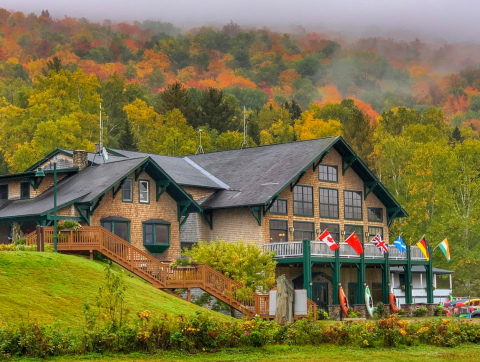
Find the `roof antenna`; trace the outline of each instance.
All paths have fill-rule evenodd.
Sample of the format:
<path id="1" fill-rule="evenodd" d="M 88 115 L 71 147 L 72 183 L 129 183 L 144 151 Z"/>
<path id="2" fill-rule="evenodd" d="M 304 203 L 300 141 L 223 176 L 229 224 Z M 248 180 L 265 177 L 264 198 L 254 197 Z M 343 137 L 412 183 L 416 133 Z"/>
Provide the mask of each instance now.
<path id="1" fill-rule="evenodd" d="M 241 149 L 246 148 L 248 148 L 248 144 L 246 138 L 247 133 L 246 116 L 246 108 L 244 105 L 244 137 L 243 142 L 241 148 Z"/>
<path id="2" fill-rule="evenodd" d="M 108 155 L 105 148 L 103 146 L 103 130 L 102 111 L 102 107 L 100 102 L 99 111 L 99 124 L 100 128 L 99 137 L 99 143 L 95 144 L 95 154 L 92 163 L 92 167 L 95 162 L 95 159 L 97 155 L 103 158 L 103 163 L 106 163 L 107 158 L 108 160 Z"/>
<path id="3" fill-rule="evenodd" d="M 204 151 L 202 145 L 202 129 L 199 129 L 199 145 L 196 151 L 195 155 L 200 153 L 203 154 L 204 154 Z"/>

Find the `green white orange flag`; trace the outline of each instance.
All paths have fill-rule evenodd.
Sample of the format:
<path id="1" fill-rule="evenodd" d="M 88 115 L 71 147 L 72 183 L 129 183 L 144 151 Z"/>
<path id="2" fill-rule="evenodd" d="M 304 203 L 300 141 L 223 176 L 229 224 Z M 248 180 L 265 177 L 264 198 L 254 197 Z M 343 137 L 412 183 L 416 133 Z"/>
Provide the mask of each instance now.
<path id="1" fill-rule="evenodd" d="M 448 262 L 449 260 L 450 262 L 450 250 L 448 240 L 446 237 L 438 246 L 442 252 L 443 252 Z"/>
<path id="2" fill-rule="evenodd" d="M 425 237 L 422 237 L 418 243 L 415 245 L 421 250 L 425 257 L 428 262 L 430 258 L 429 250 L 428 249 L 428 245 L 425 239 Z"/>

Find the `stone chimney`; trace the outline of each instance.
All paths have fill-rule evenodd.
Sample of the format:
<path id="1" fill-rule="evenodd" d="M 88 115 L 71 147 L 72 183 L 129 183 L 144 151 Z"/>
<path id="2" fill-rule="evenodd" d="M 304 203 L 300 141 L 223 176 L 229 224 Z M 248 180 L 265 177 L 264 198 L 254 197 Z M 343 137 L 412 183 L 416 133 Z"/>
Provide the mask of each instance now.
<path id="1" fill-rule="evenodd" d="M 86 151 L 82 150 L 76 150 L 74 151 L 73 152 L 73 167 L 78 167 L 80 173 L 80 171 L 81 171 L 88 166 L 88 154 Z"/>

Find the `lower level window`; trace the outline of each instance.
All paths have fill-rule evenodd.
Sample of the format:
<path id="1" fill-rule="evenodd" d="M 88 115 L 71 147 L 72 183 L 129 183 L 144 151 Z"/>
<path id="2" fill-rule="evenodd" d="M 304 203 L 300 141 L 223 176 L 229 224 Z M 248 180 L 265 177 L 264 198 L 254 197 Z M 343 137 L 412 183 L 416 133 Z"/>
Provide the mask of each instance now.
<path id="1" fill-rule="evenodd" d="M 379 227 L 369 226 L 368 228 L 369 236 L 372 237 L 376 236 L 377 234 L 383 237 L 383 227 Z"/>
<path id="2" fill-rule="evenodd" d="M 346 225 L 344 226 L 345 234 L 345 239 L 349 237 L 354 231 L 361 243 L 364 239 L 363 230 L 363 226 L 359 225 Z"/>
<path id="3" fill-rule="evenodd" d="M 288 241 L 288 225 L 286 220 L 270 220 L 270 242 L 284 242 Z"/>
<path id="4" fill-rule="evenodd" d="M 339 224 L 325 223 L 320 223 L 320 227 L 321 233 L 327 230 L 336 242 L 340 242 L 340 229 Z"/>
<path id="5" fill-rule="evenodd" d="M 181 250 L 188 249 L 186 250 L 191 250 L 197 243 L 198 242 L 181 242 Z"/>
<path id="6" fill-rule="evenodd" d="M 101 220 L 101 224 L 104 228 L 123 239 L 128 242 L 130 242 L 130 222 L 128 219 L 122 220 L 124 218 L 119 218 L 117 219 L 109 217 Z"/>
<path id="7" fill-rule="evenodd" d="M 166 221 L 158 219 L 153 219 L 143 223 L 143 244 L 145 248 L 151 252 L 156 253 L 162 253 L 170 247 L 170 223 Z"/>
<path id="8" fill-rule="evenodd" d="M 304 239 L 313 240 L 315 239 L 314 232 L 314 223 L 306 222 L 300 222 L 298 221 L 293 223 L 294 231 L 294 240 L 299 241 Z"/>

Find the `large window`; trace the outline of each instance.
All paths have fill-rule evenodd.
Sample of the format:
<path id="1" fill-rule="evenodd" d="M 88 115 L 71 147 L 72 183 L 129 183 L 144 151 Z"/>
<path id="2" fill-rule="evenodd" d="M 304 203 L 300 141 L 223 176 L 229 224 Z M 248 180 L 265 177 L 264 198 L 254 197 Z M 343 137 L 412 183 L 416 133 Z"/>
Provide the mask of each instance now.
<path id="1" fill-rule="evenodd" d="M 130 220 L 122 217 L 112 216 L 114 217 L 108 217 L 100 220 L 103 227 L 128 242 L 130 242 Z"/>
<path id="2" fill-rule="evenodd" d="M 339 210 L 338 191 L 337 189 L 321 188 L 319 189 L 320 201 L 320 217 L 325 218 L 339 218 Z"/>
<path id="3" fill-rule="evenodd" d="M 359 225 L 346 225 L 344 226 L 345 234 L 345 239 L 347 239 L 354 231 L 361 243 L 364 239 L 363 230 L 363 226 Z"/>
<path id="4" fill-rule="evenodd" d="M 328 231 L 336 242 L 342 241 L 340 239 L 340 229 L 339 224 L 325 223 L 320 223 L 320 227 L 321 233 L 326 230 L 328 230 Z"/>
<path id="5" fill-rule="evenodd" d="M 381 208 L 368 208 L 368 221 L 373 222 L 383 222 L 383 209 Z"/>
<path id="6" fill-rule="evenodd" d="M 305 216 L 313 216 L 313 186 L 295 186 L 294 191 L 294 215 Z"/>
<path id="7" fill-rule="evenodd" d="M 148 251 L 155 253 L 162 253 L 169 248 L 170 244 L 170 222 L 160 219 L 151 219 L 143 222 L 143 244 Z"/>
<path id="8" fill-rule="evenodd" d="M 6 185 L 0 185 L 0 199 L 4 199 L 4 200 L 8 199 L 8 184 L 4 184 Z"/>
<path id="9" fill-rule="evenodd" d="M 288 224 L 286 220 L 270 220 L 270 242 L 284 242 L 288 241 Z"/>
<path id="10" fill-rule="evenodd" d="M 320 165 L 319 168 L 319 179 L 320 181 L 329 182 L 338 182 L 338 170 L 337 166 L 324 165 Z"/>
<path id="11" fill-rule="evenodd" d="M 147 180 L 140 180 L 138 184 L 139 186 L 139 202 L 142 203 L 148 203 L 150 202 L 149 197 L 150 196 L 149 191 L 149 181 Z"/>
<path id="12" fill-rule="evenodd" d="M 315 240 L 314 227 L 314 223 L 306 222 L 294 221 L 293 225 L 294 229 L 294 240 L 299 241 L 305 239 L 311 240 Z"/>
<path id="13" fill-rule="evenodd" d="M 377 235 L 377 234 L 382 236 L 383 238 L 383 227 L 369 226 L 368 228 L 369 236 L 373 238 L 373 237 Z"/>
<path id="14" fill-rule="evenodd" d="M 20 183 L 20 198 L 22 199 L 26 199 L 30 198 L 30 184 L 27 182 L 24 182 Z"/>
<path id="15" fill-rule="evenodd" d="M 133 181 L 131 178 L 127 178 L 124 183 L 122 189 L 122 201 L 125 202 L 133 202 Z"/>
<path id="16" fill-rule="evenodd" d="M 270 213 L 273 214 L 280 214 L 285 215 L 288 213 L 287 206 L 287 200 L 285 199 L 279 199 L 275 201 L 270 209 Z"/>
<path id="17" fill-rule="evenodd" d="M 362 220 L 362 192 L 358 191 L 344 191 L 344 195 L 345 219 Z"/>

